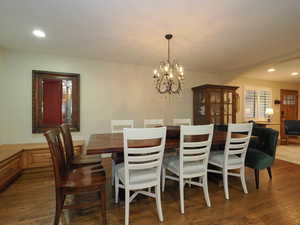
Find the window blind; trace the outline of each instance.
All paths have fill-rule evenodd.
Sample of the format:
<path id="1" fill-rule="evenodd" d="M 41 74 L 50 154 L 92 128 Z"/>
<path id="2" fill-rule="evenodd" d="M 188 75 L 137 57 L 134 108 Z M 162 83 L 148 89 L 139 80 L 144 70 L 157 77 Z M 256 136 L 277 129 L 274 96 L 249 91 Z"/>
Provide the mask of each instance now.
<path id="1" fill-rule="evenodd" d="M 272 106 L 272 94 L 271 90 L 253 88 L 249 89 L 249 88 L 245 90 L 245 94 L 244 109 L 245 118 L 249 120 L 249 119 L 258 120 L 266 120 L 267 118 L 266 114 L 265 113 L 267 108 L 271 108 Z"/>

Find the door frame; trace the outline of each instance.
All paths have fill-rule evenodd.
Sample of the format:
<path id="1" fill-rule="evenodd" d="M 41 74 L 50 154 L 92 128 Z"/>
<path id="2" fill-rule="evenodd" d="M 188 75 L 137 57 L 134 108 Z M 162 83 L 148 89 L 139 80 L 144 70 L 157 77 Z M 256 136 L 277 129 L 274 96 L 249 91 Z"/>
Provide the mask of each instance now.
<path id="1" fill-rule="evenodd" d="M 299 96 L 298 98 L 299 93 L 298 90 L 284 89 L 280 89 L 280 137 L 281 143 L 283 143 L 283 139 L 286 138 L 284 130 L 284 120 L 282 118 L 282 112 L 283 98 L 283 94 L 284 96 L 283 92 L 294 92 L 296 96 L 296 120 L 298 120 L 298 114 L 299 100 Z"/>

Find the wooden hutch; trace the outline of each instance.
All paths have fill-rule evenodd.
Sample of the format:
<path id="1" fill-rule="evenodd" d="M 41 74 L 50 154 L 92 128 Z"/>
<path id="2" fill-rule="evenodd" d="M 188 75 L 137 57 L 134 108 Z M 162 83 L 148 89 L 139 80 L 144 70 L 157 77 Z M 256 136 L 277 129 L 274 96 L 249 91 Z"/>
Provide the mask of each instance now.
<path id="1" fill-rule="evenodd" d="M 212 124 L 221 125 L 231 123 L 236 123 L 237 102 L 237 98 L 236 89 L 239 87 L 233 86 L 227 86 L 206 84 L 199 86 L 192 88 L 193 92 L 193 115 L 194 125 L 209 124 L 214 123 Z"/>

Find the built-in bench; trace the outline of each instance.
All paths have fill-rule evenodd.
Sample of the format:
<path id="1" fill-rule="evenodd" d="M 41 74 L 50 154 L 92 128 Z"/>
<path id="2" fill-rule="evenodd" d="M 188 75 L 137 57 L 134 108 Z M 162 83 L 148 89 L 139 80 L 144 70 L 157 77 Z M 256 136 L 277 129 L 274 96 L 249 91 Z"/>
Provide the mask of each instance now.
<path id="1" fill-rule="evenodd" d="M 0 191 L 2 191 L 19 176 L 21 175 L 23 171 L 31 169 L 40 168 L 44 168 L 52 166 L 50 151 L 47 143 L 31 143 L 29 144 L 10 144 L 0 145 Z M 84 145 L 84 141 L 74 141 L 74 149 L 77 154 L 81 154 Z"/>

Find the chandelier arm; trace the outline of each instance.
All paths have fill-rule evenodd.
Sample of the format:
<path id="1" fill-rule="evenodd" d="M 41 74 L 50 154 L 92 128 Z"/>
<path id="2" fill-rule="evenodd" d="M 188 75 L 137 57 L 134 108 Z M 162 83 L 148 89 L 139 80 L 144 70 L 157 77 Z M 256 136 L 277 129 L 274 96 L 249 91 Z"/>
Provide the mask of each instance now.
<path id="1" fill-rule="evenodd" d="M 161 89 L 162 83 L 164 79 L 165 75 L 163 75 L 163 76 L 159 81 L 157 91 L 158 89 L 159 93 L 163 94 L 169 91 L 168 90 L 167 88 L 165 91 L 163 91 Z"/>

